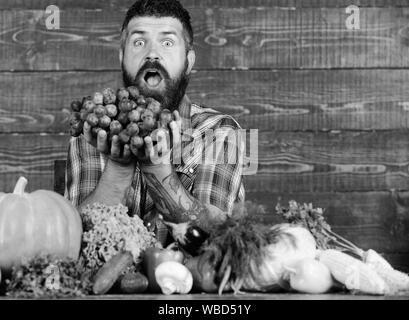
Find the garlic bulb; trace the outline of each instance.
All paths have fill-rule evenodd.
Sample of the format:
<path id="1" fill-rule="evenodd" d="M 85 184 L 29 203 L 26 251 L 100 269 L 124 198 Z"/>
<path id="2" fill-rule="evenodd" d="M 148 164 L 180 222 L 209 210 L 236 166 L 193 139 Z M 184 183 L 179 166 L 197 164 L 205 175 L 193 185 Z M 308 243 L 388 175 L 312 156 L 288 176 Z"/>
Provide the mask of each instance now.
<path id="1" fill-rule="evenodd" d="M 191 273 L 185 266 L 178 262 L 172 261 L 167 261 L 158 265 L 155 271 L 155 277 L 157 282 L 162 290 L 163 294 L 168 295 L 175 293 L 185 294 L 189 293 L 192 288 L 193 284 L 193 278 Z"/>

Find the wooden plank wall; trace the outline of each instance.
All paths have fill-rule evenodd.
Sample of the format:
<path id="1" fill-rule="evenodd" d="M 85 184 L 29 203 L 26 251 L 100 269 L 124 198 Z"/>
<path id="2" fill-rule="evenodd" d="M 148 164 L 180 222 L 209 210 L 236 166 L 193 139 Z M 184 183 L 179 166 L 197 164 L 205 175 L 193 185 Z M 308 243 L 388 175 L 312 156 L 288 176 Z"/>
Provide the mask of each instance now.
<path id="1" fill-rule="evenodd" d="M 245 128 L 259 128 L 259 158 L 257 175 L 245 177 L 248 198 L 266 205 L 269 213 L 262 218 L 269 222 L 277 221 L 273 214 L 278 198 L 283 204 L 290 199 L 309 202 L 326 208 L 326 214 L 334 229 L 364 248 L 370 247 L 385 253 L 400 267 L 409 264 L 409 1 L 381 0 L 288 0 L 181 0 L 192 14 L 198 62 L 188 91 L 192 99 L 234 115 Z M 45 10 L 49 0 L 1 0 L 0 8 L 0 190 L 10 192 L 19 174 L 30 178 L 29 190 L 53 188 L 53 163 L 66 157 L 68 104 L 73 98 L 85 96 L 104 86 L 120 86 L 118 51 L 119 28 L 126 10 L 133 0 L 53 0 L 61 10 L 61 29 L 49 31 L 45 26 Z M 351 4 L 360 6 L 360 30 L 349 31 L 344 24 L 347 17 L 345 7 Z"/>

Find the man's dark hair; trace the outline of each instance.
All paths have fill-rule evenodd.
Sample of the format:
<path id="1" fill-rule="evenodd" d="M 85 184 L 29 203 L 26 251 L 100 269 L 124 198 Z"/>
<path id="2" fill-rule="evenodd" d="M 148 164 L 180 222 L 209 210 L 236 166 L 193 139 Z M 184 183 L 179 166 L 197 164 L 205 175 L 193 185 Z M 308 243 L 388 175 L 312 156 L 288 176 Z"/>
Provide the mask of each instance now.
<path id="1" fill-rule="evenodd" d="M 183 27 L 186 44 L 188 49 L 193 49 L 193 30 L 191 24 L 191 20 L 189 12 L 182 6 L 178 0 L 138 0 L 130 7 L 126 14 L 121 31 L 121 48 L 124 49 L 127 36 L 127 27 L 131 19 L 135 17 L 149 16 L 160 17 L 172 17 L 178 19 L 181 23 Z"/>

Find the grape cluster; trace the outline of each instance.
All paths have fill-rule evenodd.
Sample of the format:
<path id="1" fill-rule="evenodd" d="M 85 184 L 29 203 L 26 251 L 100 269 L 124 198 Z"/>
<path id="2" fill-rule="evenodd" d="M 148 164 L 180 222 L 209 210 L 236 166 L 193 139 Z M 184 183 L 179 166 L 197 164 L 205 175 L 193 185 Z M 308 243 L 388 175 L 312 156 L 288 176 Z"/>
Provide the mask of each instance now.
<path id="1" fill-rule="evenodd" d="M 111 142 L 113 136 L 117 135 L 122 146 L 126 144 L 138 149 L 144 145 L 143 138 L 148 135 L 154 130 L 160 128 L 168 129 L 168 125 L 173 119 L 171 111 L 167 109 L 163 109 L 160 103 L 153 98 L 141 96 L 137 87 L 131 86 L 126 88 L 121 88 L 116 91 L 110 88 L 106 88 L 101 92 L 97 92 L 92 96 L 86 96 L 80 101 L 76 100 L 71 102 L 70 131 L 71 136 L 76 137 L 80 136 L 83 132 L 83 128 L 85 121 L 89 124 L 93 137 L 97 137 L 98 132 L 103 129 L 108 133 L 108 142 Z"/>

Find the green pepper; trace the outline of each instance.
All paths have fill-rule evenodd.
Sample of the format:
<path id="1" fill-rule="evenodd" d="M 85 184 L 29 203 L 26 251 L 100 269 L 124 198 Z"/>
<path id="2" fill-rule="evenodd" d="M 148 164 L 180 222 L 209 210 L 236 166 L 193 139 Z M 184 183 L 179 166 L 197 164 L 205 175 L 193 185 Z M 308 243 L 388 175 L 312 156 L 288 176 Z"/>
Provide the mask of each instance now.
<path id="1" fill-rule="evenodd" d="M 149 283 L 149 292 L 161 292 L 161 289 L 156 280 L 155 275 L 155 270 L 157 266 L 163 262 L 172 261 L 183 263 L 184 257 L 183 253 L 180 251 L 173 250 L 169 247 L 165 249 L 161 248 L 151 247 L 145 250 L 143 258 L 143 266 L 145 273 L 148 277 Z"/>

